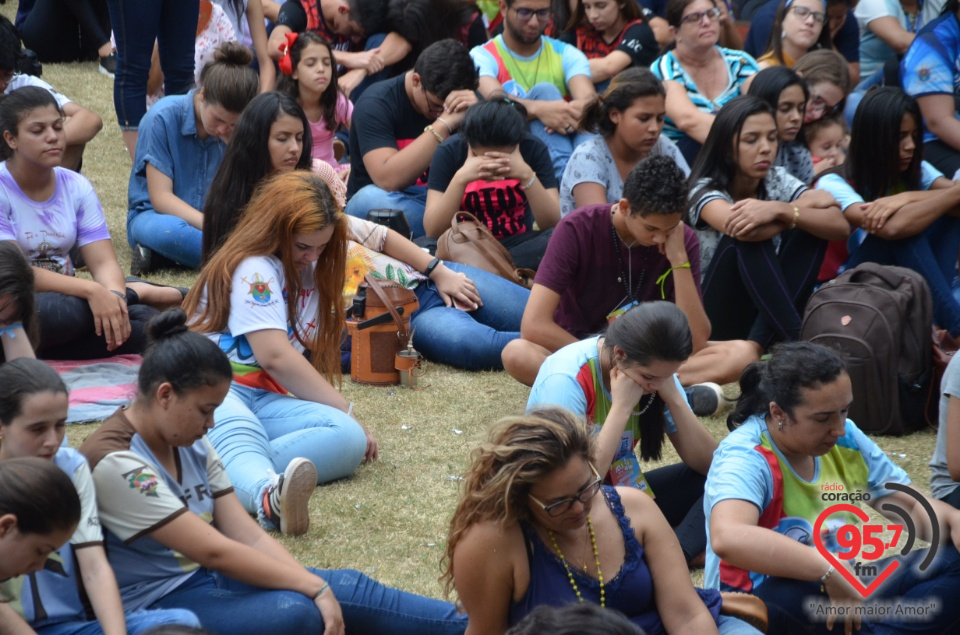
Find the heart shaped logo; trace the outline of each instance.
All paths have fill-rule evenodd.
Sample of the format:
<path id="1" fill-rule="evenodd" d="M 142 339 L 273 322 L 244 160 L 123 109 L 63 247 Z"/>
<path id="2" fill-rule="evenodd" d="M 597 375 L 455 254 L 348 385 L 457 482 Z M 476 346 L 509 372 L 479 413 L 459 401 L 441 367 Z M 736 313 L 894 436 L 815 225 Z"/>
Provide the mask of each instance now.
<path id="1" fill-rule="evenodd" d="M 822 525 L 827 518 L 835 513 L 846 512 L 854 514 L 865 524 L 869 520 L 869 516 L 857 506 L 842 503 L 828 507 L 818 516 L 814 528 L 814 541 L 817 549 L 835 568 L 865 599 L 888 577 L 898 568 L 899 562 L 893 560 L 887 566 L 874 580 L 870 585 L 865 587 L 857 577 L 843 565 L 836 555 L 828 550 L 823 544 L 821 534 Z"/>

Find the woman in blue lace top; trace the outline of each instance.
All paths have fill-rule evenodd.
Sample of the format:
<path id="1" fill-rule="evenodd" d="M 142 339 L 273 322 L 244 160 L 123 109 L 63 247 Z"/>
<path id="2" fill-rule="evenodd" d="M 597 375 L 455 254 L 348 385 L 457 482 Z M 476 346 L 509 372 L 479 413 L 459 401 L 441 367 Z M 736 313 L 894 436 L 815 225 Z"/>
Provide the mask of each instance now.
<path id="1" fill-rule="evenodd" d="M 623 612 L 631 621 L 651 633 L 757 633 L 752 626 L 727 614 L 721 615 L 722 599 L 717 592 L 694 589 L 677 539 L 650 496 L 636 489 L 606 487 L 593 464 L 594 444 L 584 425 L 566 410 L 545 408 L 523 417 L 505 418 L 492 429 L 489 440 L 475 451 L 462 497 L 451 522 L 443 576 L 449 588 L 455 588 L 469 619 L 467 635 L 479 633 L 501 634 L 541 604 L 560 606 L 577 602 L 591 602 Z"/>

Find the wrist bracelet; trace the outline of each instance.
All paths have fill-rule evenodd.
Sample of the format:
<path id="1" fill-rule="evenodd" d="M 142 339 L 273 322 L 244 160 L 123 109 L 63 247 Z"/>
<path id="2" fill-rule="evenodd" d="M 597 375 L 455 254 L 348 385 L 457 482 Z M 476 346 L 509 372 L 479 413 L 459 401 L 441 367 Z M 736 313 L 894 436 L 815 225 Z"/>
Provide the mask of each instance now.
<path id="1" fill-rule="evenodd" d="M 354 402 L 350 401 L 346 413 L 348 416 L 352 416 L 352 414 L 354 406 Z"/>
<path id="2" fill-rule="evenodd" d="M 829 568 L 824 575 L 820 577 L 820 582 L 821 592 L 825 593 L 826 591 L 825 587 L 827 582 L 835 571 L 835 567 L 831 564 Z"/>
<path id="3" fill-rule="evenodd" d="M 793 208 L 794 214 L 793 221 L 789 229 L 794 229 L 797 227 L 799 218 L 800 212 L 798 207 L 794 205 Z"/>
<path id="4" fill-rule="evenodd" d="M 687 262 L 669 269 L 663 274 L 657 278 L 656 283 L 659 284 L 661 293 L 661 298 L 665 300 L 665 285 L 667 277 L 674 271 L 680 269 L 691 269 L 691 264 L 689 260 Z"/>
<path id="5" fill-rule="evenodd" d="M 432 125 L 427 125 L 423 130 L 432 134 L 437 140 L 438 144 L 442 144 L 444 140 L 442 136 L 434 129 Z"/>
<path id="6" fill-rule="evenodd" d="M 312 600 L 314 600 L 318 599 L 329 587 L 329 583 L 328 582 L 324 582 L 323 586 L 321 588 L 315 595 Z"/>
<path id="7" fill-rule="evenodd" d="M 534 174 L 529 181 L 529 182 L 523 185 L 523 189 L 528 189 L 533 186 L 537 178 L 537 176 L 534 172 Z"/>
<path id="8" fill-rule="evenodd" d="M 120 298 L 125 302 L 126 302 L 126 294 L 117 290 L 111 289 L 109 291 L 114 294 L 118 296 Z"/>
<path id="9" fill-rule="evenodd" d="M 441 117 L 437 117 L 435 121 L 442 123 L 446 128 L 448 132 L 448 136 L 453 134 L 453 130 L 451 126 Z"/>
<path id="10" fill-rule="evenodd" d="M 436 257 L 434 257 L 427 267 L 422 273 L 429 279 L 431 275 L 438 265 L 443 261 Z"/>
<path id="11" fill-rule="evenodd" d="M 11 339 L 15 339 L 17 335 L 16 330 L 24 328 L 22 322 L 13 322 L 1 327 L 0 328 L 0 336 L 7 335 Z"/>

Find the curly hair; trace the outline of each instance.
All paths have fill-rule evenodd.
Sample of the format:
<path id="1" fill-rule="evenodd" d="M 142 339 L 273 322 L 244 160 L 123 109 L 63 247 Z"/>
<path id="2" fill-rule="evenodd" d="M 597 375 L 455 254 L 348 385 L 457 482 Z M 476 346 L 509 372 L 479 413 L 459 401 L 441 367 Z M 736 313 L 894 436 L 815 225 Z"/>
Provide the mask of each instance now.
<path id="1" fill-rule="evenodd" d="M 629 203 L 632 217 L 638 214 L 645 216 L 650 214 L 667 215 L 682 213 L 686 210 L 689 187 L 686 176 L 673 159 L 659 154 L 644 159 L 633 168 L 625 181 L 623 188 L 623 196 Z"/>
<path id="2" fill-rule="evenodd" d="M 584 423 L 569 411 L 557 407 L 533 410 L 528 415 L 503 418 L 491 428 L 488 440 L 473 451 L 471 465 L 466 474 L 462 494 L 450 523 L 446 550 L 442 563 L 443 573 L 440 579 L 449 595 L 454 583 L 453 557 L 459 543 L 470 527 L 483 522 L 496 522 L 501 529 L 529 518 L 527 495 L 538 482 L 576 457 L 592 462 L 595 451 L 593 441 Z"/>

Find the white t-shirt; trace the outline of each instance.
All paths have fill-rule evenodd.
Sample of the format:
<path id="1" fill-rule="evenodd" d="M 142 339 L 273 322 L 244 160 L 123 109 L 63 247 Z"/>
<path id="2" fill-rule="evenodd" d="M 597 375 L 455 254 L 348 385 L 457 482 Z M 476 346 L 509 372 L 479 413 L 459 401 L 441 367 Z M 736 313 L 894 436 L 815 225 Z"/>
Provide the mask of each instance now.
<path id="1" fill-rule="evenodd" d="M 49 84 L 40 78 L 26 74 L 17 73 L 12 78 L 4 92 L 5 95 L 17 89 L 27 86 L 35 86 L 46 89 L 53 95 L 61 109 L 66 104 L 73 101 L 57 91 Z"/>
<path id="2" fill-rule="evenodd" d="M 261 367 L 245 337 L 248 333 L 265 330 L 280 330 L 286 333 L 291 345 L 302 354 L 305 349 L 294 334 L 293 326 L 288 321 L 286 299 L 288 291 L 282 264 L 279 258 L 271 255 L 250 257 L 242 261 L 233 274 L 230 301 L 230 313 L 226 330 L 208 335 L 225 352 L 232 363 L 255 368 Z M 319 294 L 315 287 L 313 277 L 316 263 L 301 272 L 301 296 L 297 304 L 297 327 L 302 339 L 306 341 L 316 337 L 319 315 Z M 204 290 L 199 310 L 204 308 L 206 301 L 206 290 Z"/>
<path id="3" fill-rule="evenodd" d="M 69 252 L 74 246 L 81 247 L 99 240 L 111 240 L 100 202 L 90 182 L 83 176 L 67 169 L 54 168 L 55 182 L 54 192 L 48 200 L 39 202 L 28 197 L 19 187 L 4 162 L 0 166 L 0 240 L 16 241 L 32 265 L 66 275 L 73 275 L 74 268 Z"/>

